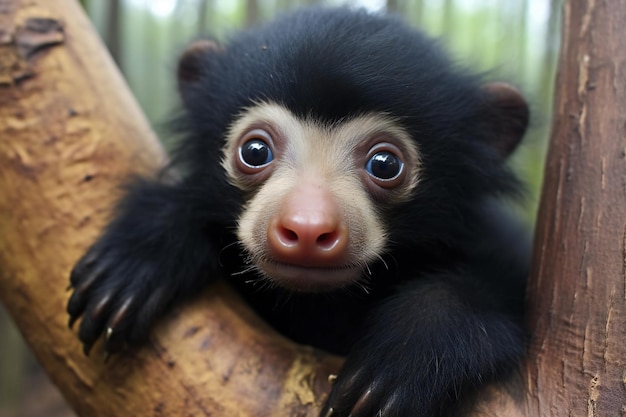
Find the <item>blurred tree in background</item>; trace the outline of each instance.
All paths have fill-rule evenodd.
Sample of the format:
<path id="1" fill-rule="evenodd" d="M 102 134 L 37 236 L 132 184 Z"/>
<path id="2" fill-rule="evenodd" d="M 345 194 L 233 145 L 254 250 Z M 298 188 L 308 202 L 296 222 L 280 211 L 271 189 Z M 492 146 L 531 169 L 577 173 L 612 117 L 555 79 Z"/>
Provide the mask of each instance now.
<path id="1" fill-rule="evenodd" d="M 519 209 L 530 225 L 534 223 L 539 188 L 542 178 L 546 140 L 549 133 L 555 63 L 559 45 L 560 23 L 560 0 L 513 0 L 509 1 L 483 0 L 212 0 L 81 0 L 82 4 L 120 67 L 137 99 L 155 128 L 169 148 L 172 144 L 164 125 L 177 103 L 174 72 L 178 55 L 189 41 L 206 33 L 224 40 L 232 30 L 269 20 L 278 12 L 302 5 L 346 5 L 400 14 L 404 19 L 439 39 L 462 66 L 485 72 L 488 79 L 507 81 L 517 86 L 529 100 L 533 115 L 531 132 L 512 163 L 529 185 L 528 203 Z M 0 310 L 0 417 L 72 416 L 60 404 L 59 398 L 52 395 L 47 406 L 45 400 L 29 401 L 50 390 L 34 372 L 26 348 L 5 314 Z"/>

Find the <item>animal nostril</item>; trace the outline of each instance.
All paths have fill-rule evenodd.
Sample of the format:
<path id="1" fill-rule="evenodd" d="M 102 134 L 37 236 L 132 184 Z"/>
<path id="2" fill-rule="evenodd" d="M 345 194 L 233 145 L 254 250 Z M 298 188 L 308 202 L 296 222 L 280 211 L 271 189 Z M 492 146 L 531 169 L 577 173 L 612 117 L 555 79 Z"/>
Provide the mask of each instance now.
<path id="1" fill-rule="evenodd" d="M 318 244 L 322 244 L 323 245 L 325 241 L 327 241 L 330 237 L 330 233 L 322 233 L 317 239 Z"/>
<path id="2" fill-rule="evenodd" d="M 316 242 L 317 246 L 322 249 L 331 249 L 337 242 L 339 238 L 338 233 L 334 231 L 327 233 L 323 233 L 317 237 Z"/>
<path id="3" fill-rule="evenodd" d="M 282 239 L 285 244 L 295 244 L 299 241 L 298 235 L 296 232 L 285 227 L 282 227 L 280 231 L 281 231 L 281 241 Z"/>

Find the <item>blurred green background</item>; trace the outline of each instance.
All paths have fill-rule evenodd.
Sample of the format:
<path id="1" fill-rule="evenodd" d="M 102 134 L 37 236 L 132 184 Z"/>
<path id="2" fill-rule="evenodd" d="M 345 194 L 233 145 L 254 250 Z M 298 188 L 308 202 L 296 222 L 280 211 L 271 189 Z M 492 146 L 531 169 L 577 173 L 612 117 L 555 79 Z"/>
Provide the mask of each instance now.
<path id="1" fill-rule="evenodd" d="M 187 43 L 205 32 L 223 38 L 235 29 L 268 20 L 281 11 L 306 4 L 347 5 L 400 14 L 409 22 L 438 38 L 460 64 L 488 73 L 489 79 L 506 81 L 518 87 L 528 99 L 532 113 L 531 129 L 521 148 L 517 151 L 512 164 L 529 185 L 528 202 L 518 209 L 530 225 L 534 224 L 546 145 L 549 133 L 555 65 L 559 45 L 561 0 L 352 0 L 82 0 L 82 4 L 127 80 L 132 91 L 154 127 L 168 147 L 172 145 L 162 125 L 177 104 L 174 75 L 177 57 Z M 0 307 L 0 417 L 73 416 L 38 368 L 9 318 Z"/>

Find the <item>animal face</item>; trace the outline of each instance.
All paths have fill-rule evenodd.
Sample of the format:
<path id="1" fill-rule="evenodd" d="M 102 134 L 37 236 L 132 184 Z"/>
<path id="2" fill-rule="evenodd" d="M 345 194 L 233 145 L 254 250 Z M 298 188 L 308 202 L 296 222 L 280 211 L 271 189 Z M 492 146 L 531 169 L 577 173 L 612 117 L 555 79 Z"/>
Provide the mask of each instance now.
<path id="1" fill-rule="evenodd" d="M 341 287 L 367 277 L 368 263 L 378 260 L 387 243 L 387 230 L 380 214 L 384 208 L 408 200 L 420 179 L 420 158 L 417 145 L 397 121 L 384 114 L 374 113 L 356 117 L 328 125 L 311 118 L 302 119 L 276 103 L 259 103 L 243 112 L 229 129 L 222 164 L 231 182 L 247 194 L 248 200 L 239 218 L 237 235 L 248 256 L 248 264 L 273 282 L 294 290 L 314 291 Z"/>

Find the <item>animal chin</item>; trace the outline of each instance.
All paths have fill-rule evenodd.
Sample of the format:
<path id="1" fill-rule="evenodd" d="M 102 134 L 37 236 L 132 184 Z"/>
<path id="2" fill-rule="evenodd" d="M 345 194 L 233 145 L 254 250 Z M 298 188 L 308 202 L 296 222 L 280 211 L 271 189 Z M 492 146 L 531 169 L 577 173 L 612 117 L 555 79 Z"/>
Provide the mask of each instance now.
<path id="1" fill-rule="evenodd" d="M 358 280 L 361 274 L 361 269 L 355 265 L 340 265 L 333 267 L 319 267 L 307 266 L 283 263 L 272 260 L 266 260 L 257 265 L 260 270 L 271 280 L 280 286 L 298 292 L 322 292 L 329 291 L 344 287 Z"/>

